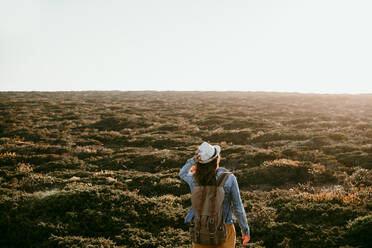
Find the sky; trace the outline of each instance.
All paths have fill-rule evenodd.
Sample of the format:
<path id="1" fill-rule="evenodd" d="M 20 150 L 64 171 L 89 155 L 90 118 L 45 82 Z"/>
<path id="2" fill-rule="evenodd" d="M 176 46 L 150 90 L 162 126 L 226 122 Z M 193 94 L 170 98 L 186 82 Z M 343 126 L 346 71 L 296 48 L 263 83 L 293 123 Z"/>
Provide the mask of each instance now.
<path id="1" fill-rule="evenodd" d="M 316 93 L 372 93 L 372 1 L 366 0 L 166 0 L 0 0 L 0 91 L 118 90 L 151 90 L 268 91 Z"/>

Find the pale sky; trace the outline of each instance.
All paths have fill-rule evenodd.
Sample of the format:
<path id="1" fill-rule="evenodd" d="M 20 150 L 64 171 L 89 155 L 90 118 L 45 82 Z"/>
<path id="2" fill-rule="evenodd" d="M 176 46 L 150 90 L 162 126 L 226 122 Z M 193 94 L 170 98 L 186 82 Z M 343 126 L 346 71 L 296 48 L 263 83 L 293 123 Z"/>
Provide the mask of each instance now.
<path id="1" fill-rule="evenodd" d="M 372 93 L 372 0 L 225 0 L 64 0 L 0 0 L 0 91 L 22 91 L 37 90 L 46 91 L 69 90 L 219 90 L 274 91 L 329 93 Z"/>

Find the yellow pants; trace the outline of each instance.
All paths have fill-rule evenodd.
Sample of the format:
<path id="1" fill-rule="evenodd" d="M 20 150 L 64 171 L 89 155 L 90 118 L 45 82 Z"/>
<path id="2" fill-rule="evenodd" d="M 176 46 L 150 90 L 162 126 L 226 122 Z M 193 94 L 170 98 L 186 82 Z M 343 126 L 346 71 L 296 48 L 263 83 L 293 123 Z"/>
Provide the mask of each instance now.
<path id="1" fill-rule="evenodd" d="M 216 246 L 205 245 L 195 244 L 193 242 L 193 247 L 196 248 L 235 248 L 236 238 L 236 234 L 234 224 L 228 224 L 227 227 L 227 235 L 226 240 L 223 244 Z"/>

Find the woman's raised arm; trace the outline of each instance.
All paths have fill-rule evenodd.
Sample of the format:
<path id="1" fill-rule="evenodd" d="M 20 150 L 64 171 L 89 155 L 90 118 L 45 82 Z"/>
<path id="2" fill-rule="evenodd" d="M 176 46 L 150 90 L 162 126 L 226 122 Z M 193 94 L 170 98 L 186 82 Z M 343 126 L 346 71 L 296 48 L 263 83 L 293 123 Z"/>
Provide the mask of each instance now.
<path id="1" fill-rule="evenodd" d="M 192 176 L 189 172 L 191 168 L 195 163 L 195 160 L 193 156 L 192 158 L 188 159 L 185 164 L 180 170 L 179 175 L 179 177 L 187 182 L 189 181 L 188 178 L 188 177 Z"/>

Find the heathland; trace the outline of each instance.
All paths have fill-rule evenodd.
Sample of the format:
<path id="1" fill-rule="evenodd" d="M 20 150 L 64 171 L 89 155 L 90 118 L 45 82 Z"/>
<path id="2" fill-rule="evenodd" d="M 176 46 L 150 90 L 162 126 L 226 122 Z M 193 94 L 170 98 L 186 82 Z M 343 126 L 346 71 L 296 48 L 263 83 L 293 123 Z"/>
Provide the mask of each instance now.
<path id="1" fill-rule="evenodd" d="M 222 146 L 221 165 L 234 173 L 237 177 L 252 236 L 250 247 L 260 248 L 293 247 L 360 247 L 372 247 L 371 231 L 372 227 L 372 95 L 331 95 L 248 92 L 93 92 L 0 92 L 0 247 L 190 247 L 190 240 L 184 218 L 190 206 L 190 193 L 187 184 L 178 178 L 179 170 L 201 142 L 205 141 Z M 239 248 L 241 239 L 238 234 Z"/>

